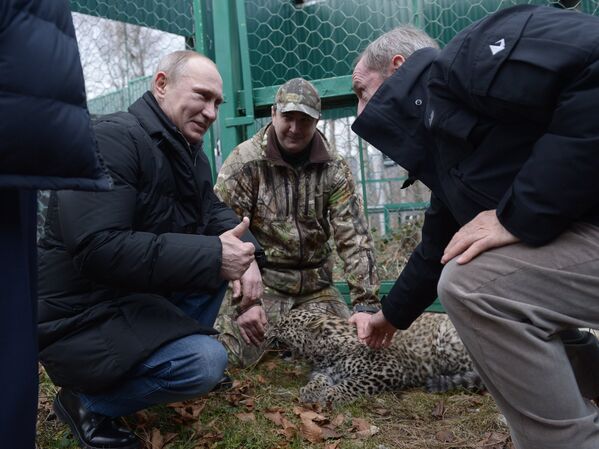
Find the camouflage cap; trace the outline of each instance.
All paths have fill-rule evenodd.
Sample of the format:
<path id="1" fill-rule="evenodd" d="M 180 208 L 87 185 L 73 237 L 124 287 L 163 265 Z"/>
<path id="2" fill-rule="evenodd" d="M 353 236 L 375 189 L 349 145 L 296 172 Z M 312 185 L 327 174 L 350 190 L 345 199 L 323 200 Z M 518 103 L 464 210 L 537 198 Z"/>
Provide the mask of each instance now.
<path id="1" fill-rule="evenodd" d="M 288 81 L 280 87 L 276 94 L 275 99 L 276 109 L 281 112 L 299 111 L 306 114 L 315 119 L 319 119 L 321 110 L 321 101 L 318 92 L 311 82 L 300 78 L 295 78 Z"/>

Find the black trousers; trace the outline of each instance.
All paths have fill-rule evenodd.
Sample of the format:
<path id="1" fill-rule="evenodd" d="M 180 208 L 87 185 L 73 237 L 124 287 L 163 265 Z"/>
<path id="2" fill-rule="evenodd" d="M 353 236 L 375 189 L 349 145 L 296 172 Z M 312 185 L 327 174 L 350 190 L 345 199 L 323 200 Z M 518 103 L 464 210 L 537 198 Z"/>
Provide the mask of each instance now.
<path id="1" fill-rule="evenodd" d="M 0 398 L 0 446 L 14 449 L 34 449 L 38 393 L 37 302 L 36 221 L 36 190 L 20 190 L 0 189 L 0 384 L 3 388 Z"/>

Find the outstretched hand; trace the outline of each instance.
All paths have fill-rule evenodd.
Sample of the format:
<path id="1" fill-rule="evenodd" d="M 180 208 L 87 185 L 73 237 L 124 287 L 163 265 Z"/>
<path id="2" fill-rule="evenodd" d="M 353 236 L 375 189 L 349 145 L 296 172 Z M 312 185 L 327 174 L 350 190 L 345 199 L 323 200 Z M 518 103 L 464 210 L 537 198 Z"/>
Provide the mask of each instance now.
<path id="1" fill-rule="evenodd" d="M 228 280 L 239 280 L 254 260 L 254 256 L 255 248 L 253 244 L 249 242 L 243 242 L 240 239 L 249 228 L 249 219 L 245 216 L 242 221 L 234 228 L 225 232 L 219 236 L 222 246 L 222 258 L 220 274 L 223 279 Z"/>
<path id="2" fill-rule="evenodd" d="M 473 219 L 462 227 L 453 237 L 445 249 L 441 260 L 441 264 L 445 264 L 455 257 L 460 256 L 455 260 L 459 264 L 465 264 L 469 262 L 477 256 L 490 249 L 516 243 L 520 240 L 508 231 L 498 220 L 495 210 L 488 210 L 480 213 Z"/>
<path id="3" fill-rule="evenodd" d="M 397 329 L 385 319 L 382 311 L 380 311 L 372 315 L 371 315 L 367 324 L 363 340 L 371 349 L 378 349 L 391 346 L 393 336 Z"/>
<path id="4" fill-rule="evenodd" d="M 363 342 L 368 332 L 368 324 L 371 317 L 370 313 L 361 312 L 357 312 L 352 315 L 348 320 L 349 323 L 355 325 L 356 327 L 358 339 Z"/>

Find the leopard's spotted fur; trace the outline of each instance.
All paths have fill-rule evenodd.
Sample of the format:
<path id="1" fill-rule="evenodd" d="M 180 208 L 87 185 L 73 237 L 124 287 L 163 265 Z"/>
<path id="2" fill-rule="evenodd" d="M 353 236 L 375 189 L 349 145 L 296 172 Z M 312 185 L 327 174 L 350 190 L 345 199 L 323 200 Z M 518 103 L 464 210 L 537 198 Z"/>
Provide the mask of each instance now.
<path id="1" fill-rule="evenodd" d="M 455 329 L 446 315 L 427 313 L 414 322 L 408 330 L 397 332 L 390 347 L 374 351 L 357 340 L 355 327 L 343 319 L 297 308 L 286 315 L 267 332 L 267 337 L 275 339 L 312 363 L 313 372 L 307 385 L 300 389 L 300 399 L 305 402 L 337 403 L 349 401 L 364 395 L 371 395 L 387 390 L 397 390 L 413 387 L 427 386 L 430 391 L 445 391 L 460 385 L 472 388 L 481 388 L 480 378 L 474 371 L 469 357 Z"/>

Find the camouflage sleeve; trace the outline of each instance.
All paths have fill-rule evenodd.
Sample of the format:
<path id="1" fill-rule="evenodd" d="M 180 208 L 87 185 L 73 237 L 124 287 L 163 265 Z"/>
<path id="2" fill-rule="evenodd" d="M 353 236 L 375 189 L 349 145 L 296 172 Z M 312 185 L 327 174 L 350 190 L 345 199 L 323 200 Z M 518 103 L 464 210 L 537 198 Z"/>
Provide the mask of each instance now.
<path id="1" fill-rule="evenodd" d="M 219 199 L 233 209 L 240 218 L 246 216 L 251 220 L 252 218 L 251 213 L 253 209 L 254 199 L 252 174 L 251 167 L 247 166 L 241 160 L 239 152 L 239 148 L 236 148 L 223 163 L 218 175 L 214 190 Z"/>
<path id="2" fill-rule="evenodd" d="M 380 285 L 377 271 L 372 237 L 369 231 L 361 197 L 356 192 L 355 185 L 351 171 L 344 159 L 338 159 L 337 164 L 337 170 L 333 178 L 333 185 L 328 204 L 336 249 L 343 263 L 347 282 L 350 290 L 352 305 L 360 304 L 379 305 L 378 293 Z"/>

